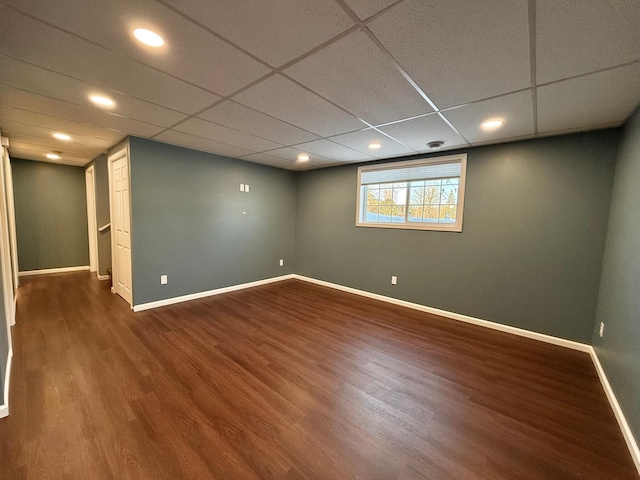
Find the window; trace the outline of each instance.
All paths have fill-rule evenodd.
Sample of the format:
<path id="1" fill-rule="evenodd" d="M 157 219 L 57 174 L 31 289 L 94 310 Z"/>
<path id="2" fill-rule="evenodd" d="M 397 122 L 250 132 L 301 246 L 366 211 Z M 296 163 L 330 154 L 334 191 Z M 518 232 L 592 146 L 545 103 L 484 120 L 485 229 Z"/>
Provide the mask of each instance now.
<path id="1" fill-rule="evenodd" d="M 360 167 L 358 171 L 358 208 L 355 226 L 432 230 L 461 232 L 463 213 L 466 166 L 466 154 Z"/>

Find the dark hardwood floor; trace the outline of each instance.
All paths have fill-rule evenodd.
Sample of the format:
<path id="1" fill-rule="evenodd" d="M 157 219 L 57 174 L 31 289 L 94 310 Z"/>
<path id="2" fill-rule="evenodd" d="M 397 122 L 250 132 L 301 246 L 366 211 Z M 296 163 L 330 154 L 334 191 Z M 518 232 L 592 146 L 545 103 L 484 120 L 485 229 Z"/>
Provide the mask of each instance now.
<path id="1" fill-rule="evenodd" d="M 22 278 L 19 296 L 17 326 L 13 328 L 14 356 L 10 396 L 10 416 L 0 420 L 0 478 L 5 479 L 374 479 L 492 479 L 639 479 L 589 355 L 292 280 L 135 314 L 102 283 L 83 273 Z"/>

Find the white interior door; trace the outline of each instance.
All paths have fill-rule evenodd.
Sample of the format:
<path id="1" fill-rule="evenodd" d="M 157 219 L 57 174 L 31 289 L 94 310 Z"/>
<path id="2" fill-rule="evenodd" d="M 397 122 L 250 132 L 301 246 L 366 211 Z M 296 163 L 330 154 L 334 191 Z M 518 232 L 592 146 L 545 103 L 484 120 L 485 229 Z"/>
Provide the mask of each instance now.
<path id="1" fill-rule="evenodd" d="M 95 190 L 94 167 L 92 164 L 85 172 L 86 184 L 86 199 L 87 207 L 88 229 L 89 250 L 90 264 L 90 271 L 94 272 L 98 270 L 97 239 L 97 226 L 95 202 Z"/>
<path id="2" fill-rule="evenodd" d="M 128 303 L 132 304 L 131 232 L 129 170 L 129 162 L 126 148 L 109 158 L 110 168 L 110 174 L 112 235 L 113 267 L 113 282 L 115 293 L 123 297 Z"/>

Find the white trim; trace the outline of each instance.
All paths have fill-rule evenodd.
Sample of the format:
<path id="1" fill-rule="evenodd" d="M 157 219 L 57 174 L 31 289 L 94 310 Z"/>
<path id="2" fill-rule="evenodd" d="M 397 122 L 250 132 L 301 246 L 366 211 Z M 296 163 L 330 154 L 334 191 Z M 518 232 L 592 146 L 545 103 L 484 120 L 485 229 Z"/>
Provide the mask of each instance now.
<path id="1" fill-rule="evenodd" d="M 622 410 L 612 389 L 594 348 L 590 347 L 590 354 L 599 378 L 613 411 L 633 460 L 638 471 L 640 474 L 640 450 L 629 425 Z"/>
<path id="2" fill-rule="evenodd" d="M 288 275 L 285 275 L 247 283 L 206 291 L 161 300 L 133 306 L 134 313 L 146 310 L 174 304 L 202 298 L 221 294 L 258 286 L 290 279 L 297 278 L 293 273 Z"/>
<path id="3" fill-rule="evenodd" d="M 97 279 L 101 281 L 107 280 L 109 279 L 109 275 L 103 275 L 97 274 Z"/>
<path id="4" fill-rule="evenodd" d="M 11 368 L 13 355 L 13 351 L 11 348 L 8 352 L 6 368 L 4 388 L 4 404 L 0 405 L 0 418 L 3 418 L 9 415 L 9 392 L 10 378 Z"/>
<path id="5" fill-rule="evenodd" d="M 99 272 L 99 261 L 98 248 L 97 225 L 96 199 L 95 188 L 95 165 L 91 165 L 85 169 L 85 187 L 87 211 L 88 231 L 88 237 L 90 264 L 90 272 Z"/>
<path id="6" fill-rule="evenodd" d="M 22 271 L 18 273 L 19 277 L 26 276 L 38 275 L 51 274 L 72 272 L 90 270 L 90 266 L 81 266 L 67 267 L 47 269 L 43 269 L 28 271 Z"/>
<path id="7" fill-rule="evenodd" d="M 584 352 L 590 352 L 591 346 L 586 344 L 523 329 L 486 320 L 422 305 L 402 300 L 332 283 L 312 278 L 294 274 L 294 278 L 323 286 L 398 305 L 447 318 L 488 328 L 560 346 Z"/>

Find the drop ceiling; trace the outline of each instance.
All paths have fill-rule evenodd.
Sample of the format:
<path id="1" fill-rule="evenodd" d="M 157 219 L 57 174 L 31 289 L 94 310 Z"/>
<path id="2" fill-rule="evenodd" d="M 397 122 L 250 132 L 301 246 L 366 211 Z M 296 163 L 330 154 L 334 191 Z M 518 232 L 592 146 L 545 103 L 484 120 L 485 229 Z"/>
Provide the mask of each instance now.
<path id="1" fill-rule="evenodd" d="M 0 132 L 10 139 L 11 156 L 47 162 L 45 153 L 62 151 L 62 164 L 84 165 L 127 136 L 132 135 L 286 169 L 299 170 L 428 152 L 429 141 L 445 141 L 440 150 L 622 125 L 640 102 L 640 3 L 636 0 L 489 0 L 481 1 L 455 0 L 106 0 L 100 1 L 0 0 Z M 159 50 L 144 46 L 133 39 L 132 30 L 141 27 L 158 32 L 167 42 Z M 112 110 L 99 109 L 88 100 L 90 94 L 105 94 L 117 103 Z M 503 128 L 487 132 L 479 128 L 484 119 L 503 118 Z M 67 143 L 52 137 L 53 132 L 64 132 L 73 138 Z M 306 164 L 295 161 L 301 152 L 311 156 Z M 367 148 L 372 141 L 382 144 L 377 151 Z"/>

